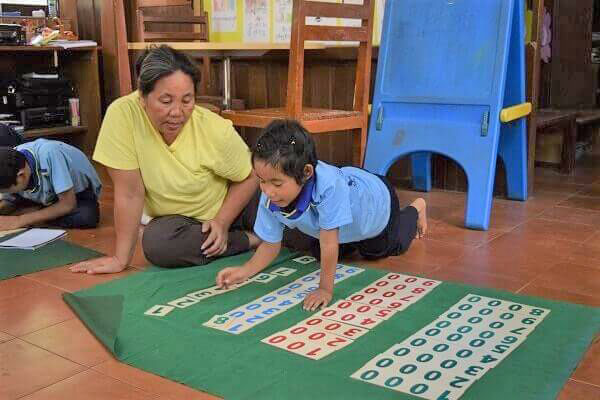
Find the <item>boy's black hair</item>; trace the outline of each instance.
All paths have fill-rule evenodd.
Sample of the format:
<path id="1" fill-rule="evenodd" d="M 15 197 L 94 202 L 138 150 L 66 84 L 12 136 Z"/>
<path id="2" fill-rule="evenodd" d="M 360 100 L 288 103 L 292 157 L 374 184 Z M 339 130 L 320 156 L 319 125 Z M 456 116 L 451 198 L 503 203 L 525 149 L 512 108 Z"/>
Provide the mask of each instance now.
<path id="1" fill-rule="evenodd" d="M 261 160 L 270 165 L 281 170 L 286 175 L 294 178 L 296 182 L 301 186 L 304 182 L 304 168 L 307 163 L 316 168 L 317 162 L 317 155 L 314 141 L 310 135 L 306 130 L 298 121 L 292 120 L 275 120 L 266 127 L 254 146 L 252 150 L 252 164 L 257 159 Z"/>
<path id="2" fill-rule="evenodd" d="M 0 147 L 0 190 L 6 190 L 17 183 L 17 175 L 19 171 L 25 167 L 26 161 L 25 156 L 15 149 L 8 147 Z"/>

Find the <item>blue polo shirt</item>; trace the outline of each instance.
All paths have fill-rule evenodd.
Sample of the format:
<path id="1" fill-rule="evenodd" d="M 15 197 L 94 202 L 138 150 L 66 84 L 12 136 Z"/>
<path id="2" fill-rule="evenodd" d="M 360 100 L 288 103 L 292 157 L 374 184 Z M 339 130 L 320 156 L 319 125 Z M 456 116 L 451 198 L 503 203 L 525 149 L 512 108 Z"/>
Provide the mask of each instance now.
<path id="1" fill-rule="evenodd" d="M 86 156 L 78 149 L 63 142 L 43 139 L 37 140 L 17 146 L 15 149 L 24 154 L 33 174 L 29 186 L 25 191 L 17 193 L 17 195 L 42 205 L 47 206 L 55 203 L 58 199 L 57 195 L 72 189 L 77 194 L 91 187 L 97 198 L 99 197 L 102 185 L 94 168 Z M 4 194 L 3 199 L 10 201 L 14 199 Z"/>
<path id="2" fill-rule="evenodd" d="M 328 230 L 339 229 L 339 243 L 357 242 L 377 236 L 387 225 L 390 215 L 390 192 L 380 178 L 364 170 L 353 167 L 340 168 L 318 161 L 315 171 L 314 181 L 305 184 L 297 199 L 295 211 L 285 212 L 269 202 L 265 194 L 261 194 L 254 231 L 262 240 L 272 243 L 282 242 L 284 226 L 298 229 L 308 235 L 318 239 L 321 229 Z"/>

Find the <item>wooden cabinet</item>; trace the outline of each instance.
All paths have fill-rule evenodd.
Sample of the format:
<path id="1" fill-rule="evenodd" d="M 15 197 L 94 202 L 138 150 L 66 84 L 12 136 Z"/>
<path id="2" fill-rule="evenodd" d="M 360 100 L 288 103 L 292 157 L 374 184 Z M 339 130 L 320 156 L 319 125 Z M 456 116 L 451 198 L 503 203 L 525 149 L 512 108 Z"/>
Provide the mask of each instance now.
<path id="1" fill-rule="evenodd" d="M 545 5 L 552 15 L 552 40 L 551 44 L 552 54 L 550 63 L 542 65 L 542 76 L 540 108 L 578 108 L 593 107 L 595 103 L 594 71 L 591 62 L 593 0 L 545 0 Z"/>
<path id="2" fill-rule="evenodd" d="M 80 101 L 80 126 L 74 127 L 68 126 L 26 130 L 24 135 L 27 140 L 42 137 L 64 140 L 81 148 L 89 157 L 93 151 L 100 126 L 101 118 L 97 47 L 91 47 L 79 48 L 67 50 L 57 47 L 9 46 L 0 46 L 0 74 L 5 77 L 18 75 L 38 70 L 47 66 L 57 66 L 61 74 L 72 81 Z"/>

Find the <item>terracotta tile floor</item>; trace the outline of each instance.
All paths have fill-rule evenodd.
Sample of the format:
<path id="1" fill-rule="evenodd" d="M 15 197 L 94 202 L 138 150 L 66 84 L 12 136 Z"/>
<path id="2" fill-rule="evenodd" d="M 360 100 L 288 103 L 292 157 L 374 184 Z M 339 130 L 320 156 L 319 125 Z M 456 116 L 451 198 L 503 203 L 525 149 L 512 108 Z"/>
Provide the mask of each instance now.
<path id="1" fill-rule="evenodd" d="M 536 169 L 536 189 L 529 201 L 524 203 L 495 198 L 490 230 L 485 232 L 467 230 L 462 227 L 465 199 L 464 193 L 434 191 L 425 195 L 402 189 L 398 191 L 401 202 L 407 204 L 420 194 L 430 205 L 430 231 L 426 239 L 416 241 L 405 255 L 367 264 L 382 266 L 390 270 L 421 274 L 441 279 L 497 288 L 513 292 L 600 307 L 600 153 L 578 161 L 578 167 L 572 175 L 564 176 L 551 169 Z M 214 397 L 118 362 L 95 339 L 62 301 L 61 295 L 133 273 L 148 264 L 138 247 L 131 268 L 118 275 L 91 276 L 71 273 L 64 267 L 44 271 L 0 282 L 0 399 L 187 399 L 210 399 Z M 600 337 L 597 338 L 559 396 L 561 400 L 600 399 Z M 94 230 L 70 232 L 69 240 L 104 252 L 111 251 L 113 244 L 113 189 L 107 176 L 103 174 L 105 188 L 101 201 L 103 216 L 101 226 Z"/>

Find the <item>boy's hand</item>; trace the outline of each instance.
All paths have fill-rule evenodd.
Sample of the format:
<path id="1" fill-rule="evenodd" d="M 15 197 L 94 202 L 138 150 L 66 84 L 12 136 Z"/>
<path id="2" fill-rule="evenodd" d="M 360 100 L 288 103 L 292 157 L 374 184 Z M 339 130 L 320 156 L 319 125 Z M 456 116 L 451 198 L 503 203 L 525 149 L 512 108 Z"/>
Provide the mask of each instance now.
<path id="1" fill-rule="evenodd" d="M 332 292 L 321 288 L 320 288 L 308 295 L 304 301 L 304 307 L 303 305 L 304 310 L 313 311 L 317 310 L 321 307 L 326 307 L 332 298 Z"/>
<path id="2" fill-rule="evenodd" d="M 246 280 L 249 276 L 247 269 L 243 267 L 228 267 L 223 269 L 217 274 L 216 281 L 216 285 L 220 288 L 228 288 L 232 285 L 236 283 L 240 283 Z"/>
<path id="3" fill-rule="evenodd" d="M 0 231 L 11 230 L 12 230 L 24 227 L 24 225 L 20 216 L 0 216 Z"/>

